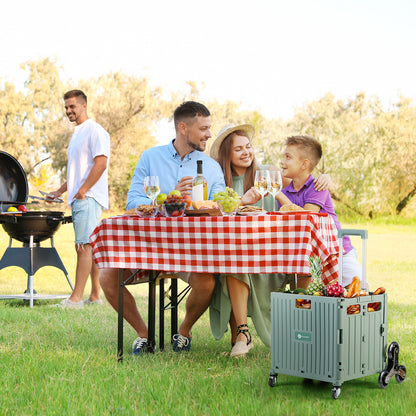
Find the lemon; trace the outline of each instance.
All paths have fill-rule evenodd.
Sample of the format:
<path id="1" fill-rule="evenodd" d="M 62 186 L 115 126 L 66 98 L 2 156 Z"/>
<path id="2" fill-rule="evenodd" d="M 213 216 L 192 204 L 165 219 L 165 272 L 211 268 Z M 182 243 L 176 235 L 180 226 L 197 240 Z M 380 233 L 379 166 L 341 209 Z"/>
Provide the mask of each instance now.
<path id="1" fill-rule="evenodd" d="M 11 207 L 8 208 L 7 212 L 17 212 L 18 211 L 16 207 L 11 206 Z"/>

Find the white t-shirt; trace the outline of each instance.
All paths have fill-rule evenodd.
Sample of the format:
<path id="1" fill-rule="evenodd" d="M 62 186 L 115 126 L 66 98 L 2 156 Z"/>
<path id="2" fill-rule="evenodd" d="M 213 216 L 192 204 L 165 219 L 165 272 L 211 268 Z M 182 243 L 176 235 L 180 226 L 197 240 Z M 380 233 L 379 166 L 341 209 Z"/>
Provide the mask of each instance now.
<path id="1" fill-rule="evenodd" d="M 91 119 L 88 119 L 81 124 L 76 126 L 68 147 L 67 191 L 68 193 L 68 206 L 72 204 L 74 197 L 87 178 L 94 164 L 94 158 L 103 155 L 107 157 L 107 168 L 96 183 L 87 191 L 86 195 L 95 199 L 104 209 L 108 209 L 109 204 L 108 191 L 108 169 L 110 154 L 110 137 L 103 127 Z"/>

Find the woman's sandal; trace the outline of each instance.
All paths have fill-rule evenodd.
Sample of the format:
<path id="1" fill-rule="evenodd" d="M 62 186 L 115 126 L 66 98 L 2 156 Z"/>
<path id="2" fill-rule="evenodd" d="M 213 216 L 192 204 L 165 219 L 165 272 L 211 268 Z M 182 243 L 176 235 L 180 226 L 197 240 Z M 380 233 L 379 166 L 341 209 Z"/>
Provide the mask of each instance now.
<path id="1" fill-rule="evenodd" d="M 253 348 L 253 345 L 252 338 L 248 329 L 248 325 L 246 324 L 242 324 L 237 327 L 237 337 L 240 333 L 245 335 L 247 341 L 237 341 L 232 348 L 230 355 L 232 357 L 236 357 L 243 356 L 248 353 L 251 348 Z M 246 329 L 242 329 L 243 327 L 247 327 Z"/>

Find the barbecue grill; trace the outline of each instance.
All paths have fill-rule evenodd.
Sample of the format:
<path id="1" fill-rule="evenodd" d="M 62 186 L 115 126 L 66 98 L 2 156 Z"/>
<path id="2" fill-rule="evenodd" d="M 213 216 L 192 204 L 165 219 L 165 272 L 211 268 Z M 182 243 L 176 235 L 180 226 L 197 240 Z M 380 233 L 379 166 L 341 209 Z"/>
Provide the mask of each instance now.
<path id="1" fill-rule="evenodd" d="M 41 267 L 48 266 L 56 267 L 63 271 L 70 287 L 73 291 L 73 285 L 54 245 L 53 237 L 62 224 L 72 223 L 72 216 L 65 217 L 62 211 L 49 211 L 7 212 L 8 208 L 26 204 L 28 199 L 28 184 L 26 175 L 20 163 L 12 156 L 6 152 L 0 151 L 0 223 L 10 238 L 8 246 L 0 261 L 0 270 L 9 266 L 16 266 L 25 270 L 28 275 L 28 282 L 26 291 L 21 295 L 0 295 L 0 299 L 12 299 L 16 298 L 30 301 L 30 307 L 33 307 L 33 301 L 40 299 L 49 299 L 64 298 L 68 295 L 39 295 L 33 288 L 33 276 Z M 50 247 L 41 247 L 40 242 L 50 239 Z M 20 247 L 12 247 L 13 239 L 24 244 Z M 36 199 L 49 199 L 36 197 Z"/>

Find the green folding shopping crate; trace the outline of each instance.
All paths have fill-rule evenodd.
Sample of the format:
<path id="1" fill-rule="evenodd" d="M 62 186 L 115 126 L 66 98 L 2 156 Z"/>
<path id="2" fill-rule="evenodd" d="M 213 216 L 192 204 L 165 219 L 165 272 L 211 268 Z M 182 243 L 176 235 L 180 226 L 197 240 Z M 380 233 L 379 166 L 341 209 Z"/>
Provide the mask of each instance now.
<path id="1" fill-rule="evenodd" d="M 342 298 L 283 293 L 271 293 L 271 318 L 272 326 L 271 349 L 271 366 L 269 380 L 269 385 L 273 387 L 276 383 L 278 373 L 333 383 L 332 394 L 333 399 L 338 398 L 344 381 L 379 373 L 379 384 L 383 389 L 394 375 L 399 383 L 406 377 L 406 368 L 398 365 L 398 356 L 399 348 L 396 342 L 392 343 L 387 350 L 387 294 L 371 295 L 354 298 Z M 351 314 L 351 307 L 355 308 L 355 313 Z M 307 308 L 300 306 L 308 302 Z"/>

